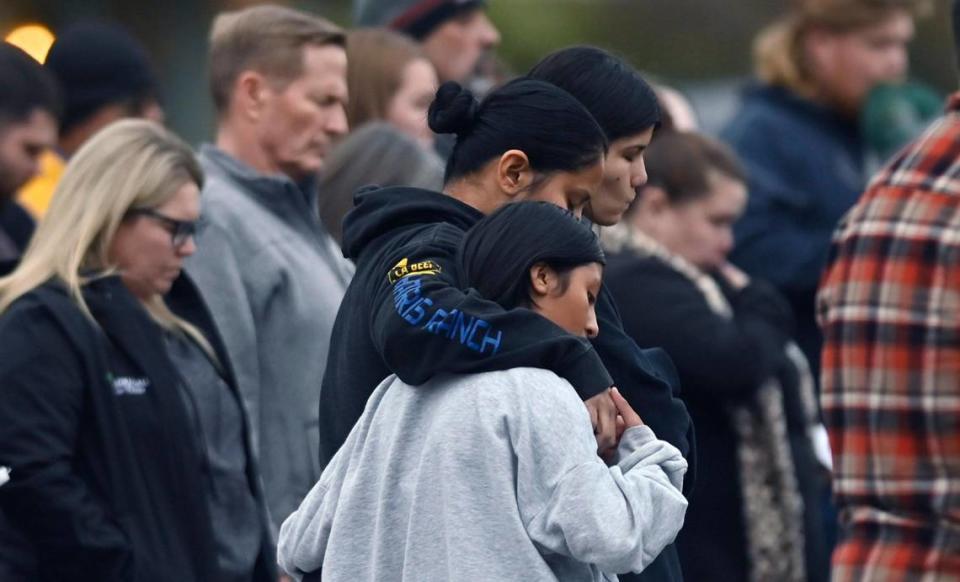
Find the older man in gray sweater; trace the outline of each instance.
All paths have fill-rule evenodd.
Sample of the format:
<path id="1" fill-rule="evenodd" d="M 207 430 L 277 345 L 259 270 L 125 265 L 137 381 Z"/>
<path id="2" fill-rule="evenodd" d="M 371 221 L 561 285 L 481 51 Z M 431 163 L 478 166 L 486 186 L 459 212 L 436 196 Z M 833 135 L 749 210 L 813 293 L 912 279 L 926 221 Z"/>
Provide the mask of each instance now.
<path id="1" fill-rule="evenodd" d="M 324 20 L 295 10 L 273 6 L 260 6 L 217 16 L 211 32 L 210 69 L 212 92 L 219 116 L 216 145 L 204 145 L 200 155 L 207 178 L 203 191 L 203 215 L 210 224 L 187 268 L 198 283 L 225 340 L 244 401 L 249 410 L 269 507 L 275 527 L 294 510 L 319 476 L 317 403 L 335 315 L 353 271 L 319 221 L 314 179 L 334 139 L 346 132 L 346 60 L 343 31 Z"/>

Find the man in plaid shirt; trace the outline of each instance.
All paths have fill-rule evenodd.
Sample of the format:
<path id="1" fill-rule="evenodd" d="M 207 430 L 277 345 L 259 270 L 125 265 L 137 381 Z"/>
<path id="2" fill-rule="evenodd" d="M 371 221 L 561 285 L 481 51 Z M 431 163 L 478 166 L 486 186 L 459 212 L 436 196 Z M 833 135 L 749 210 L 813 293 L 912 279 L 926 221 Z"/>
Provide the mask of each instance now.
<path id="1" fill-rule="evenodd" d="M 833 557 L 833 580 L 929 581 L 960 580 L 960 95 L 950 97 L 946 114 L 884 168 L 837 230 L 818 298 L 820 322 L 825 338 L 822 365 L 822 403 L 835 461 L 834 489 L 840 514 L 840 539 Z M 960 32 L 960 2 L 954 2 L 954 32 Z"/>

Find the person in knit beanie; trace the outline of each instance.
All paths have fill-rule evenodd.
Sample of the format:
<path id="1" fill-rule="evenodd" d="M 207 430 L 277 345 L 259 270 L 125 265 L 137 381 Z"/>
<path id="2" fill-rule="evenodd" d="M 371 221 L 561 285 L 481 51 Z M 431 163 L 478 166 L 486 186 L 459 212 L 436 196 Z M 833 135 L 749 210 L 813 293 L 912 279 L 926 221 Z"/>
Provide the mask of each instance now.
<path id="1" fill-rule="evenodd" d="M 354 19 L 357 26 L 382 26 L 408 35 L 420 42 L 424 52 L 436 68 L 441 82 L 448 81 L 462 82 L 468 79 L 475 70 L 482 56 L 497 45 L 500 39 L 499 32 L 484 12 L 484 0 L 356 0 L 354 4 Z"/>
<path id="2" fill-rule="evenodd" d="M 141 117 L 162 122 L 163 114 L 159 104 L 158 86 L 145 49 L 140 42 L 119 26 L 104 22 L 90 21 L 76 24 L 66 29 L 52 46 L 45 65 L 59 81 L 64 97 L 64 112 L 60 128 L 60 147 L 67 158 L 94 133 L 107 124 L 120 118 Z"/>
<path id="3" fill-rule="evenodd" d="M 40 173 L 20 190 L 17 196 L 18 200 L 37 220 L 44 215 L 69 158 L 92 136 L 108 124 L 121 119 L 133 117 L 162 122 L 164 117 L 159 100 L 159 89 L 146 52 L 141 43 L 120 26 L 100 21 L 86 21 L 71 25 L 62 31 L 51 48 L 44 65 L 59 84 L 63 98 L 63 113 L 60 124 L 57 148 L 46 151 L 40 158 Z"/>

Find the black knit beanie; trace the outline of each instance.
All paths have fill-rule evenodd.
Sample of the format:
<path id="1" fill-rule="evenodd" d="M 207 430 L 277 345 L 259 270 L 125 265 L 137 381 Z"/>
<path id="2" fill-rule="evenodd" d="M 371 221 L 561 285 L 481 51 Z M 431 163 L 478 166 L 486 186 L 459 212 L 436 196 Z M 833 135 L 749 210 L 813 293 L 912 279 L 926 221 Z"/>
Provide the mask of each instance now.
<path id="1" fill-rule="evenodd" d="M 471 10 L 479 8 L 485 4 L 485 0 L 355 0 L 355 21 L 357 26 L 383 26 L 406 34 L 420 41 L 436 28 L 447 21 Z"/>
<path id="2" fill-rule="evenodd" d="M 64 110 L 60 131 L 64 133 L 105 105 L 130 99 L 159 98 L 157 84 L 145 50 L 142 45 L 125 30 L 117 25 L 100 22 L 84 22 L 70 26 L 60 34 L 49 52 L 45 65 L 59 81 L 64 101 Z"/>

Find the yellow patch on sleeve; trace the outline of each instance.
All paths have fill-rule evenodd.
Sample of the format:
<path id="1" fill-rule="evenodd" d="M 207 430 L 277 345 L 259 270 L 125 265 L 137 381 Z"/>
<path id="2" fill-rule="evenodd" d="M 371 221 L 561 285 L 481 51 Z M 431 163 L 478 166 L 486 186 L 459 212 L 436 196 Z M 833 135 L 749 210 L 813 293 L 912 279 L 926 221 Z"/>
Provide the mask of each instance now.
<path id="1" fill-rule="evenodd" d="M 408 258 L 402 258 L 388 273 L 388 281 L 392 284 L 404 277 L 430 275 L 435 276 L 443 271 L 439 264 L 431 260 L 427 260 L 411 263 Z"/>

